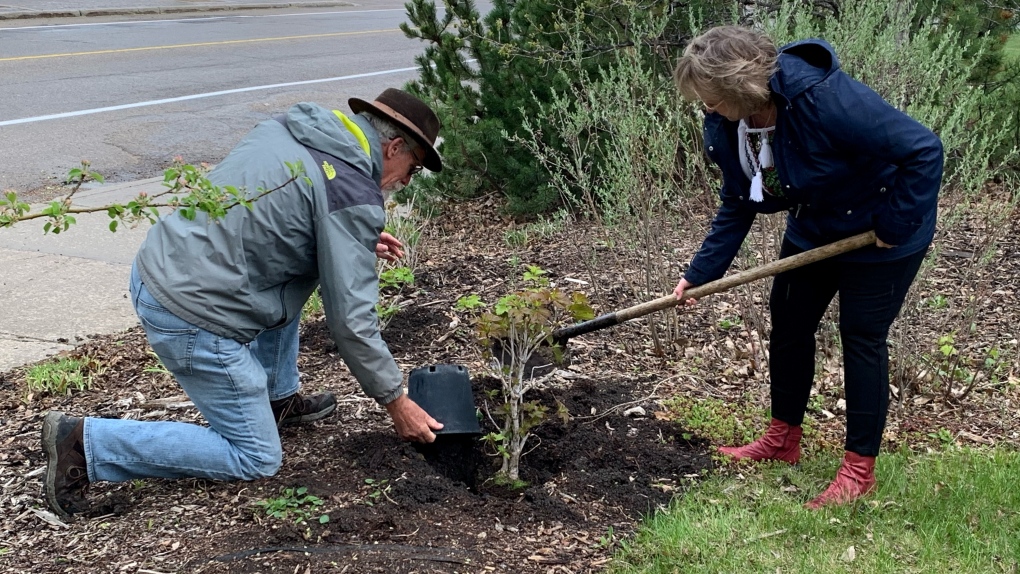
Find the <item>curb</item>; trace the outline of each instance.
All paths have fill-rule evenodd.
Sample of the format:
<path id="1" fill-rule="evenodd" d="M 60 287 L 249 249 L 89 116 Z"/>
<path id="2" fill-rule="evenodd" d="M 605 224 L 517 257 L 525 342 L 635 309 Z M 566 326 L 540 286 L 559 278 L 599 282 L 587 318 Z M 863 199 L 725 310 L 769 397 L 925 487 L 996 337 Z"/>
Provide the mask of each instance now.
<path id="1" fill-rule="evenodd" d="M 213 4 L 184 6 L 109 8 L 47 10 L 43 11 L 27 11 L 7 13 L 0 13 L 0 21 L 7 20 L 38 18 L 88 17 L 97 16 L 126 15 L 163 14 L 175 14 L 201 12 L 254 10 L 259 9 L 313 8 L 347 6 L 357 6 L 353 3 L 345 1 L 311 1 L 307 2 L 290 2 L 247 4 Z"/>

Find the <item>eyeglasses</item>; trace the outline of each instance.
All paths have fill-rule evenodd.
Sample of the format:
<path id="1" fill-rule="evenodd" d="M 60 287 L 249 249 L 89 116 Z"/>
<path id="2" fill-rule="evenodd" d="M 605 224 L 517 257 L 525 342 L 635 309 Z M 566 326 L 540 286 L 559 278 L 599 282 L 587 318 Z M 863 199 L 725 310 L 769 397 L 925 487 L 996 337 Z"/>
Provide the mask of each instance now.
<path id="1" fill-rule="evenodd" d="M 724 101 L 720 100 L 715 103 L 702 102 L 706 111 L 715 111 Z"/>
<path id="2" fill-rule="evenodd" d="M 713 112 L 724 102 L 720 99 L 713 103 L 709 103 L 709 101 L 699 93 L 695 92 L 697 96 L 702 102 L 703 105 L 706 112 Z"/>
<path id="3" fill-rule="evenodd" d="M 416 175 L 422 171 L 424 167 L 422 163 L 425 157 L 419 158 L 415 152 L 409 150 L 408 153 L 414 158 L 415 162 L 409 169 L 407 173 L 407 177 L 412 177 Z"/>

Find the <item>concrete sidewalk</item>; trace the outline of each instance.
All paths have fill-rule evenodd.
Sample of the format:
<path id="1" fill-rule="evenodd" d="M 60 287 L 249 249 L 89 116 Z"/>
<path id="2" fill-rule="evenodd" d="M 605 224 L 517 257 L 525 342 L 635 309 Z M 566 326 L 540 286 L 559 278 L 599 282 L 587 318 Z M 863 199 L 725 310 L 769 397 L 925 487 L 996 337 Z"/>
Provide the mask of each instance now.
<path id="1" fill-rule="evenodd" d="M 121 228 L 115 233 L 108 231 L 109 219 L 105 212 L 76 215 L 77 223 L 64 233 L 43 235 L 44 219 L 24 221 L 0 231 L 0 297 L 3 311 L 0 315 L 0 372 L 42 359 L 49 355 L 72 348 L 90 335 L 116 332 L 138 324 L 128 297 L 128 283 L 131 261 L 151 225 L 144 223 L 133 229 Z M 161 177 L 141 181 L 99 186 L 89 190 L 81 189 L 75 197 L 75 204 L 81 206 L 102 206 L 131 199 L 143 191 L 152 194 L 164 191 Z"/>
<path id="2" fill-rule="evenodd" d="M 90 335 L 113 333 L 137 325 L 138 321 L 128 297 L 128 281 L 131 263 L 150 226 L 146 222 L 133 229 L 120 228 L 116 233 L 109 232 L 109 216 L 102 212 L 76 215 L 77 224 L 61 235 L 43 235 L 43 219 L 20 222 L 12 228 L 0 229 L 0 372 L 43 359 L 50 355 L 73 348 Z M 0 23 L 26 18 L 56 18 L 100 16 L 195 13 L 280 8 L 317 8 L 379 5 L 379 0 L 345 1 L 313 0 L 20 0 L 8 5 L 9 0 L 0 0 Z M 129 183 L 102 185 L 79 191 L 74 198 L 77 206 L 99 206 L 130 200 L 143 191 L 151 195 L 165 190 L 161 177 Z"/>
<path id="3" fill-rule="evenodd" d="M 147 222 L 134 229 L 121 228 L 115 233 L 108 231 L 109 219 L 104 212 L 76 215 L 77 223 L 64 233 L 43 235 L 44 219 L 19 222 L 12 228 L 0 229 L 0 372 L 43 359 L 50 355 L 73 348 L 88 336 L 118 332 L 136 325 L 138 321 L 128 297 L 128 282 L 131 263 L 150 226 Z M 0 22 L 26 18 L 53 18 L 150 14 L 172 14 L 278 8 L 320 8 L 379 4 L 378 0 L 364 0 L 359 2 L 315 0 L 284 2 L 277 0 L 22 0 L 14 5 L 0 0 Z M 80 190 L 75 197 L 75 205 L 101 206 L 130 200 L 143 191 L 151 195 L 164 191 L 161 177 L 128 183 L 102 185 Z"/>
<path id="4" fill-rule="evenodd" d="M 174 14 L 263 9 L 304 8 L 320 8 L 358 5 L 349 1 L 318 0 L 292 1 L 268 0 L 75 0 L 21 0 L 11 4 L 0 4 L 0 20 L 8 20 L 30 18 L 56 18 L 97 16 Z"/>

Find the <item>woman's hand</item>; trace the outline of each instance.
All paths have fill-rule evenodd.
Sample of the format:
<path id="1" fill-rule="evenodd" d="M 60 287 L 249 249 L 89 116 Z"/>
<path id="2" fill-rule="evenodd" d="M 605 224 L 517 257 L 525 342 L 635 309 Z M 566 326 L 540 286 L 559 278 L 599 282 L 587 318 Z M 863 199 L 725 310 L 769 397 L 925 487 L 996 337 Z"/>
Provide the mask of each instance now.
<path id="1" fill-rule="evenodd" d="M 687 289 L 694 286 L 682 277 L 674 290 L 674 294 L 678 300 L 683 300 L 685 292 Z M 697 303 L 697 299 L 690 298 L 682 303 L 683 305 L 690 306 Z"/>

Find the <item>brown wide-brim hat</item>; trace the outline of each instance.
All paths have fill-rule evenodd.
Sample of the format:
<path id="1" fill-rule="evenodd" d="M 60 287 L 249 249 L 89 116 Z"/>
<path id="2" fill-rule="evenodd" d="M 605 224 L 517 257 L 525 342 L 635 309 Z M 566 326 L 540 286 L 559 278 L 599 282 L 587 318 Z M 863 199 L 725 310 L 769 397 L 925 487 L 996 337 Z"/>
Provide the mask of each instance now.
<path id="1" fill-rule="evenodd" d="M 442 161 L 434 146 L 440 129 L 439 119 L 430 107 L 414 95 L 398 89 L 388 88 L 373 101 L 369 102 L 358 98 L 350 98 L 348 102 L 351 110 L 356 114 L 367 111 L 392 121 L 425 150 L 426 154 L 423 163 L 424 167 L 433 172 L 440 172 L 442 168 Z"/>

